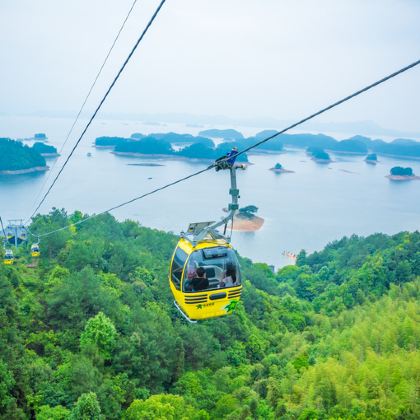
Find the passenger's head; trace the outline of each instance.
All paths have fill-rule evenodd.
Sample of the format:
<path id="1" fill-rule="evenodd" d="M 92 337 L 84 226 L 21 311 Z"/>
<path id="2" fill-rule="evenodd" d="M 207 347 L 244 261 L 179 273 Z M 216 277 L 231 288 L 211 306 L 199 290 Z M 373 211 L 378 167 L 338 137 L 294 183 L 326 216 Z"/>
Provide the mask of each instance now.
<path id="1" fill-rule="evenodd" d="M 232 263 L 228 263 L 226 266 L 226 275 L 230 275 L 235 274 L 235 267 Z"/>
<path id="2" fill-rule="evenodd" d="M 205 271 L 203 267 L 198 267 L 196 271 L 197 276 L 199 277 L 203 277 L 205 275 Z"/>
<path id="3" fill-rule="evenodd" d="M 230 263 L 228 263 L 226 267 L 226 277 L 229 277 L 229 275 L 232 279 L 233 283 L 236 283 L 237 279 L 236 276 L 236 269 L 234 264 Z"/>

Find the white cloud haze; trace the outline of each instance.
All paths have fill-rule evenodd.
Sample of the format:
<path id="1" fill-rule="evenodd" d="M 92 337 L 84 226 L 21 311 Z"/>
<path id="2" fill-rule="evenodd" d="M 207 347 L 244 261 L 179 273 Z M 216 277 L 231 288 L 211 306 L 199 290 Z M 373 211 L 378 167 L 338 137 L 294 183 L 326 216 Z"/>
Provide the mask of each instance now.
<path id="1" fill-rule="evenodd" d="M 303 0 L 168 0 L 146 38 L 104 107 L 103 112 L 110 114 L 163 113 L 184 113 L 210 115 L 224 115 L 235 118 L 258 118 L 297 119 L 378 78 L 420 58 L 420 2 L 413 0 L 321 0 L 317 1 Z M 128 0 L 73 0 L 69 2 L 54 0 L 15 0 L 0 2 L 0 38 L 1 42 L 0 91 L 0 113 L 15 114 L 76 113 L 132 1 Z M 403 130 L 420 131 L 420 68 L 416 68 L 391 82 L 319 119 L 330 122 L 371 120 L 383 126 Z M 88 106 L 91 111 L 159 2 L 155 0 L 139 0 Z"/>

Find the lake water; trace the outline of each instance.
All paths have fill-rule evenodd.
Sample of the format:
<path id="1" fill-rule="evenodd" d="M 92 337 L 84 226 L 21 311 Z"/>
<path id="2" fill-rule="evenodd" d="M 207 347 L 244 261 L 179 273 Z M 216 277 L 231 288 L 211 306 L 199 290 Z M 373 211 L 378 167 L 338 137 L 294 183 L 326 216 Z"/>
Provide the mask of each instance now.
<path id="1" fill-rule="evenodd" d="M 238 171 L 238 185 L 240 189 L 240 206 L 255 204 L 259 209 L 258 215 L 266 219 L 262 229 L 253 233 L 234 232 L 233 243 L 240 253 L 256 261 L 263 261 L 278 267 L 292 262 L 282 255 L 283 250 L 295 252 L 304 249 L 311 251 L 322 249 L 328 242 L 352 234 L 368 235 L 375 232 L 394 233 L 404 230 L 412 231 L 420 228 L 420 181 L 401 183 L 390 182 L 385 176 L 393 165 L 411 166 L 416 174 L 420 174 L 420 162 L 387 158 L 381 158 L 378 166 L 367 165 L 360 156 L 332 155 L 334 162 L 328 165 L 320 165 L 310 160 L 302 149 L 275 155 L 250 155 L 250 161 L 254 164 L 245 171 Z M 164 132 L 171 131 L 196 133 L 200 129 L 183 126 L 157 127 L 131 121 L 102 121 L 96 123 L 70 162 L 41 210 L 45 213 L 53 206 L 72 211 L 78 209 L 86 213 L 100 212 L 112 206 L 203 168 L 206 164 L 179 160 L 157 160 L 115 156 L 105 149 L 99 150 L 92 147 L 92 143 L 98 135 L 128 136 L 134 132 Z M 132 218 L 147 226 L 177 233 L 194 221 L 217 220 L 223 215 L 221 209 L 229 203 L 229 173 L 211 171 L 113 212 L 118 219 Z M 0 177 L 0 214 L 4 220 L 18 218 L 27 219 L 34 207 L 35 198 L 49 173 L 44 174 Z M 46 132 L 52 145 L 60 146 L 71 122 L 66 119 L 17 118 L 1 117 L 0 136 L 27 137 L 36 132 Z M 277 175 L 269 170 L 277 161 L 296 173 Z M 148 167 L 128 165 L 146 162 L 160 163 L 165 166 Z M 86 156 L 89 151 L 93 157 Z"/>

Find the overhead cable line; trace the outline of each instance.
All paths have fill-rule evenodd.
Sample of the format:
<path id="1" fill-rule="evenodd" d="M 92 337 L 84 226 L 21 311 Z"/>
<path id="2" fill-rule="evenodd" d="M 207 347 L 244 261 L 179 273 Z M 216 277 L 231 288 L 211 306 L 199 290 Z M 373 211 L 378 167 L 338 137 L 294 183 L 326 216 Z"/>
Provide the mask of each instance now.
<path id="1" fill-rule="evenodd" d="M 105 101 L 116 83 L 139 45 L 142 41 L 155 19 L 160 11 L 166 0 L 161 0 L 157 8 L 140 36 L 137 40 L 109 87 L 82 132 L 72 149 L 70 153 L 67 157 L 53 181 L 32 214 L 29 218 L 30 219 L 34 216 L 44 202 L 59 178 L 84 136 Z"/>
<path id="2" fill-rule="evenodd" d="M 126 24 L 138 0 L 134 0 L 113 41 L 111 46 L 108 51 L 99 69 L 79 110 L 71 126 L 59 151 L 60 156 L 63 151 L 65 146 L 71 135 L 75 126 L 77 123 L 82 112 L 106 64 L 110 55 L 114 48 Z M 52 171 L 56 165 L 59 159 L 57 159 L 53 164 L 34 201 L 33 208 L 35 206 L 43 190 L 47 184 L 52 175 Z M 25 224 L 29 222 L 34 213 L 26 220 Z"/>
<path id="3" fill-rule="evenodd" d="M 212 164 L 211 166 L 179 179 L 160 187 L 124 202 L 114 206 L 108 209 L 96 214 L 94 214 L 78 221 L 67 225 L 63 227 L 47 232 L 43 234 L 35 234 L 31 232 L 29 233 L 35 237 L 42 238 L 67 229 L 71 226 L 76 226 L 87 221 L 91 219 L 125 206 L 134 202 L 163 190 L 187 180 L 208 171 L 214 167 Z"/>
<path id="4" fill-rule="evenodd" d="M 420 64 L 420 59 L 381 79 L 357 91 L 306 117 L 278 132 L 240 151 L 236 156 L 238 156 L 252 149 L 257 147 L 266 142 L 273 139 L 278 136 L 332 109 L 393 78 L 411 69 Z M 42 234 L 32 235 L 40 238 L 48 236 L 60 231 L 67 229 L 71 226 L 75 226 L 83 223 L 95 217 L 125 206 L 139 200 L 163 190 L 213 169 L 217 165 L 213 164 L 208 167 L 155 189 L 149 192 L 133 198 L 99 213 L 90 216 L 77 222 L 69 224 L 63 227 Z M 229 158 L 218 160 L 219 165 L 222 160 L 228 160 Z"/>

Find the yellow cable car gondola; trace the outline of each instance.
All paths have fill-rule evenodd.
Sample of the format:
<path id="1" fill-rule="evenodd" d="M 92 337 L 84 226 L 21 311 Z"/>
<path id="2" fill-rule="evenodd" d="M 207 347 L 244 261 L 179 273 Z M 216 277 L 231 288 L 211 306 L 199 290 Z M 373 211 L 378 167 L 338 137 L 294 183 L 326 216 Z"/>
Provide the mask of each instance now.
<path id="1" fill-rule="evenodd" d="M 6 249 L 5 252 L 3 260 L 3 263 L 6 265 L 12 265 L 14 262 L 14 255 L 12 250 L 10 249 Z"/>
<path id="2" fill-rule="evenodd" d="M 223 316 L 232 313 L 240 299 L 242 290 L 240 268 L 238 260 L 229 238 L 225 236 L 226 228 L 229 221 L 233 222 L 233 217 L 238 208 L 239 191 L 236 185 L 236 166 L 233 158 L 226 160 L 216 161 L 216 170 L 225 169 L 230 169 L 231 187 L 229 192 L 232 197 L 232 201 L 229 205 L 229 214 L 219 222 L 204 222 L 190 224 L 187 233 L 182 233 L 172 257 L 169 276 L 169 283 L 174 299 L 174 304 L 183 316 L 190 322 Z M 224 235 L 220 233 L 217 228 L 224 225 L 225 229 Z"/>
<path id="3" fill-rule="evenodd" d="M 38 257 L 40 257 L 40 248 L 39 243 L 35 243 L 31 245 L 31 256 L 35 258 Z"/>

